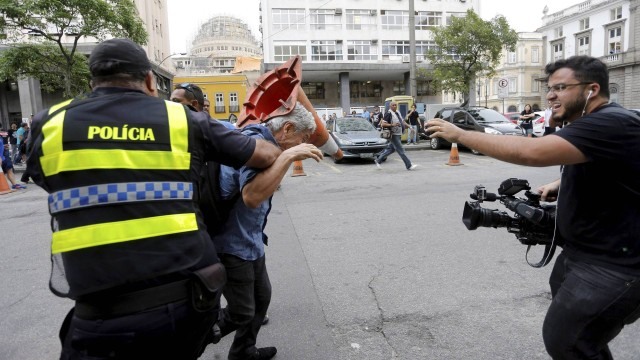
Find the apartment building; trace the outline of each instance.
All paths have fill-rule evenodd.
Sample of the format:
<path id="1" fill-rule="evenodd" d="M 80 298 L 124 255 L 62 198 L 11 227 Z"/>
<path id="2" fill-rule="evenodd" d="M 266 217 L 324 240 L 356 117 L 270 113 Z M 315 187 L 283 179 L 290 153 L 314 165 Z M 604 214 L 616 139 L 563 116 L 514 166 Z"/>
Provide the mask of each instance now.
<path id="1" fill-rule="evenodd" d="M 300 55 L 302 60 L 302 86 L 310 101 L 317 107 L 333 108 L 340 107 L 344 109 L 382 104 L 386 97 L 410 93 L 410 47 L 409 16 L 415 16 L 415 45 L 417 66 L 428 68 L 424 55 L 427 50 L 435 47 L 430 29 L 447 25 L 452 17 L 465 15 L 468 9 L 480 12 L 480 0 L 414 0 L 414 14 L 409 13 L 409 0 L 335 0 L 330 2 L 314 0 L 262 0 L 260 5 L 264 71 L 269 71 L 296 55 Z M 417 102 L 439 103 L 442 96 L 434 91 L 429 78 L 417 78 Z"/>
<path id="2" fill-rule="evenodd" d="M 588 0 L 554 13 L 543 15 L 543 26 L 536 30 L 542 34 L 543 44 L 543 55 L 545 63 L 576 55 L 587 55 L 599 58 L 609 66 L 611 101 L 616 102 L 628 108 L 640 108 L 640 20 L 638 10 L 639 0 Z"/>
<path id="3" fill-rule="evenodd" d="M 526 104 L 530 104 L 534 110 L 541 110 L 546 107 L 542 99 L 544 95 L 543 86 L 540 80 L 546 63 L 543 57 L 543 47 L 542 34 L 534 32 L 523 32 L 518 34 L 518 40 L 515 51 L 504 50 L 495 75 L 491 79 L 479 78 L 476 84 L 477 105 L 491 108 L 502 113 L 507 112 L 521 112 Z"/>

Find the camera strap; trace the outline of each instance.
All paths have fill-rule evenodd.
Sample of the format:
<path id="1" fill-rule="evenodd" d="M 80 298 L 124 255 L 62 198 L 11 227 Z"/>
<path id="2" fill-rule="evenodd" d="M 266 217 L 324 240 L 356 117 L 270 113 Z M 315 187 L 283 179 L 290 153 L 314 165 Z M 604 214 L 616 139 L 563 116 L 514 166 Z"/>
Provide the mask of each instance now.
<path id="1" fill-rule="evenodd" d="M 555 252 L 556 246 L 555 244 L 546 244 L 545 247 L 544 253 L 542 258 L 539 262 L 534 264 L 529 261 L 528 259 L 528 255 L 529 251 L 533 245 L 528 245 L 525 257 L 526 260 L 529 265 L 536 268 L 540 268 L 548 264 L 553 258 Z"/>

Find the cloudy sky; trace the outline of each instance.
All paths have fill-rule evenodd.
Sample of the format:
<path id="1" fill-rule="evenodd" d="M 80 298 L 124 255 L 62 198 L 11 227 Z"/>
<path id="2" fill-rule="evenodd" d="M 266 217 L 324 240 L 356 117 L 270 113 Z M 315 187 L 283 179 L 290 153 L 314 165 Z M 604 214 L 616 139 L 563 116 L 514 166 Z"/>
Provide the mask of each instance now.
<path id="1" fill-rule="evenodd" d="M 258 31 L 259 19 L 259 0 L 168 0 L 169 27 L 171 46 L 171 51 L 175 53 L 187 51 L 187 45 L 195 35 L 200 24 L 215 15 L 231 15 L 245 21 L 250 27 L 256 37 L 261 37 Z M 542 11 L 546 4 L 549 8 L 549 12 L 552 13 L 582 2 L 574 0 L 532 1 L 497 0 L 481 0 L 480 16 L 485 19 L 493 18 L 496 14 L 501 14 L 506 17 L 512 28 L 519 32 L 533 31 L 541 25 Z M 331 7 L 332 0 L 327 0 L 322 7 Z"/>

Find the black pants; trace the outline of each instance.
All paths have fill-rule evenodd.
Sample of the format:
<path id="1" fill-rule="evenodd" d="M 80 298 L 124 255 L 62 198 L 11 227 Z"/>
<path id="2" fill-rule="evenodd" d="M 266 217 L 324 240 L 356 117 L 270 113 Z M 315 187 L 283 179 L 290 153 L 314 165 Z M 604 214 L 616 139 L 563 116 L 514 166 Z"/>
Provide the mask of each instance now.
<path id="1" fill-rule="evenodd" d="M 613 359 L 607 344 L 618 335 L 624 326 L 632 323 L 640 317 L 640 277 L 625 274 L 582 262 L 572 261 L 561 253 L 556 260 L 550 279 L 551 292 L 553 298 L 543 324 L 543 336 L 546 349 L 553 359 Z"/>
<path id="2" fill-rule="evenodd" d="M 223 294 L 228 304 L 226 308 L 222 309 L 219 324 L 222 337 L 236 330 L 236 333 L 228 355 L 228 360 L 238 360 L 251 359 L 257 352 L 256 344 L 257 336 L 269 306 L 271 298 L 271 286 L 265 263 L 265 255 L 254 261 L 246 261 L 232 255 L 220 254 L 220 259 L 226 269 L 227 275 L 227 282 L 223 290 Z"/>
<path id="3" fill-rule="evenodd" d="M 82 319 L 75 315 L 73 308 L 67 315 L 60 331 L 60 337 L 62 344 L 61 360 L 82 359 L 86 360 L 107 359 L 164 359 L 168 360 L 183 359 L 197 359 L 204 350 L 206 336 L 211 329 L 217 317 L 217 313 L 214 309 L 207 312 L 197 312 L 193 308 L 189 299 L 178 302 L 172 303 L 142 312 L 110 319 L 90 320 Z"/>

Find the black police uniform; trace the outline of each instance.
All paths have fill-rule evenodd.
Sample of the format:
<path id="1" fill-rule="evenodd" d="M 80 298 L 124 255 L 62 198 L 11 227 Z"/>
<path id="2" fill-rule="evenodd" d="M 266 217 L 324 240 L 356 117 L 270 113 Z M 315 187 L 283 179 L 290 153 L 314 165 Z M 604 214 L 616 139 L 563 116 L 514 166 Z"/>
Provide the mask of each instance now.
<path id="1" fill-rule="evenodd" d="M 29 172 L 35 182 L 49 193 L 49 210 L 52 216 L 52 268 L 50 288 L 56 295 L 76 300 L 76 305 L 67 316 L 60 333 L 63 344 L 62 358 L 87 358 L 194 359 L 203 351 L 205 335 L 216 321 L 215 307 L 219 299 L 219 290 L 224 282 L 224 272 L 196 204 L 198 177 L 204 162 L 211 160 L 237 167 L 243 165 L 251 156 L 255 148 L 254 140 L 175 103 L 160 100 L 135 90 L 119 88 L 99 88 L 86 99 L 62 103 L 34 117 L 32 134 L 33 148 L 28 160 Z"/>

